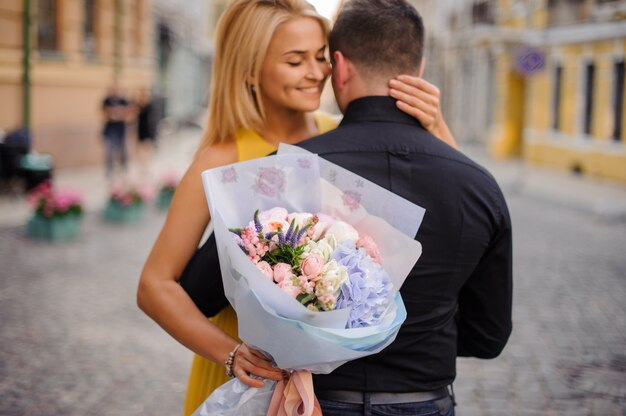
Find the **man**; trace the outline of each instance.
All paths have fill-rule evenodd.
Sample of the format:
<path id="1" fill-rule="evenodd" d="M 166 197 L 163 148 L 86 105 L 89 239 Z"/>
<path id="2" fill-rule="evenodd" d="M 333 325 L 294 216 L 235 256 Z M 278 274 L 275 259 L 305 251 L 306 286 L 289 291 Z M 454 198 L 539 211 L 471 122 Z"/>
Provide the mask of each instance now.
<path id="1" fill-rule="evenodd" d="M 303 148 L 370 180 L 425 208 L 426 214 L 416 238 L 423 245 L 423 254 L 403 284 L 401 291 L 408 315 L 395 341 L 380 353 L 347 363 L 329 374 L 314 376 L 315 391 L 325 416 L 383 414 L 454 415 L 454 408 L 449 389 L 456 375 L 456 356 L 494 358 L 500 354 L 511 332 L 512 274 L 511 224 L 505 200 L 496 182 L 487 171 L 427 132 L 416 120 L 396 108 L 394 99 L 388 97 L 388 80 L 402 73 L 421 74 L 423 62 L 424 28 L 418 12 L 404 0 L 351 0 L 341 12 L 330 35 L 330 50 L 333 67 L 332 82 L 336 98 L 344 117 L 338 129 L 299 144 Z"/>
<path id="2" fill-rule="evenodd" d="M 423 67 L 424 28 L 418 12 L 403 0 L 351 0 L 341 12 L 330 35 L 330 50 L 333 67 L 332 82 L 337 102 L 345 116 L 338 129 L 299 145 L 372 181 L 425 208 L 426 215 L 416 238 L 423 246 L 423 254 L 400 289 L 409 314 L 395 341 L 381 353 L 345 364 L 330 374 L 314 376 L 315 389 L 325 415 L 369 414 L 376 407 L 404 409 L 409 414 L 455 414 L 447 388 L 454 381 L 456 356 L 494 358 L 502 351 L 511 331 L 512 277 L 512 251 L 510 219 L 505 201 L 495 180 L 482 168 L 430 134 L 413 118 L 397 110 L 394 99 L 387 97 L 388 81 L 400 73 L 421 74 Z"/>
<path id="3" fill-rule="evenodd" d="M 102 110 L 104 114 L 105 122 L 103 131 L 103 135 L 105 144 L 105 159 L 106 173 L 107 177 L 111 177 L 114 170 L 114 160 L 116 156 L 119 156 L 121 168 L 125 171 L 127 164 L 126 137 L 126 121 L 128 117 L 128 112 L 129 104 L 120 91 L 118 83 L 114 81 L 109 90 L 102 104 Z"/>

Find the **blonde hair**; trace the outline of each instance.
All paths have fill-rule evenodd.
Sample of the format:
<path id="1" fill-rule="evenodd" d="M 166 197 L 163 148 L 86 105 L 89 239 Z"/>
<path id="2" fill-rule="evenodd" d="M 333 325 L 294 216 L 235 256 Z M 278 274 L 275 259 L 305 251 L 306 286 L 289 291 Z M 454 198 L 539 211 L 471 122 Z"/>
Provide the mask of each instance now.
<path id="1" fill-rule="evenodd" d="M 328 22 L 318 14 L 313 6 L 304 0 L 233 0 L 220 18 L 216 30 L 216 48 L 212 69 L 211 92 L 208 111 L 208 122 L 199 149 L 229 140 L 233 140 L 238 129 L 245 128 L 261 132 L 265 123 L 265 114 L 261 100 L 257 98 L 260 91 L 259 85 L 255 85 L 256 93 L 248 82 L 250 78 L 258 80 L 270 42 L 275 32 L 280 25 L 293 19 L 301 17 L 309 17 L 319 21 L 326 39 L 329 31 Z"/>

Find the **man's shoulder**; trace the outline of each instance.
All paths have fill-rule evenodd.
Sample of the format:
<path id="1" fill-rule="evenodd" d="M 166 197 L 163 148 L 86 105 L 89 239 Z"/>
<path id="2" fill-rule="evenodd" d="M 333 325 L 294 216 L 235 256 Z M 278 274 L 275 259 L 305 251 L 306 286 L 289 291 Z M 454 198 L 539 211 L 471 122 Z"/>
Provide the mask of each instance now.
<path id="1" fill-rule="evenodd" d="M 340 160 L 345 164 L 358 163 L 358 159 L 365 158 L 372 159 L 374 153 L 388 153 L 409 160 L 418 160 L 434 170 L 454 176 L 471 178 L 486 185 L 490 188 L 499 187 L 490 172 L 457 149 L 453 148 L 431 134 L 420 126 L 392 123 L 356 123 L 347 125 L 341 125 L 336 129 L 302 142 L 297 145 L 330 160 Z M 351 166 L 343 166 L 349 169 Z"/>

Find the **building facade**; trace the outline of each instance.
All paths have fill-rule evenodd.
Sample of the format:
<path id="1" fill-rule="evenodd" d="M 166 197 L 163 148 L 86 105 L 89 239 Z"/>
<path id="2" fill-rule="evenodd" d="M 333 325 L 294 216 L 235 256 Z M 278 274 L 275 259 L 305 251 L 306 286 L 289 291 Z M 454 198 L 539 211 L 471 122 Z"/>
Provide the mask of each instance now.
<path id="1" fill-rule="evenodd" d="M 626 136 L 623 125 L 626 114 L 624 108 L 624 56 L 626 52 L 626 1 L 619 0 L 442 0 L 432 21 L 436 23 L 430 30 L 427 54 L 430 58 L 432 80 L 442 87 L 445 114 L 454 133 L 462 140 L 484 143 L 496 157 L 520 156 L 529 162 L 555 166 L 577 172 L 626 182 Z"/>
<path id="2" fill-rule="evenodd" d="M 213 8 L 210 1 L 204 0 L 152 0 L 153 14 L 156 27 L 154 40 L 155 46 L 156 68 L 155 88 L 165 99 L 164 116 L 176 122 L 194 121 L 204 112 L 208 93 L 207 86 L 210 75 L 210 49 L 211 41 L 207 34 L 211 25 L 209 13 Z"/>
<path id="3" fill-rule="evenodd" d="M 175 122 L 193 120 L 202 113 L 206 99 L 206 85 L 209 74 L 207 27 L 207 2 L 203 0 L 26 0 L 22 1 L 0 1 L 0 128 L 6 132 L 25 126 L 31 129 L 34 151 L 52 154 L 55 167 L 102 164 L 104 148 L 101 135 L 103 124 L 102 101 L 109 86 L 116 80 L 131 101 L 142 87 L 151 90 L 159 99 L 164 116 Z M 136 131 L 131 122 L 128 131 L 128 144 L 132 152 Z"/>
<path id="4" fill-rule="evenodd" d="M 76 166 L 102 162 L 103 147 L 100 135 L 103 121 L 101 103 L 108 86 L 116 79 L 128 94 L 142 87 L 150 87 L 154 77 L 152 34 L 153 27 L 150 0 L 26 0 L 0 2 L 0 97 L 2 109 L 0 113 L 0 128 L 7 131 L 26 126 L 31 130 L 34 150 L 53 155 L 55 167 Z"/>

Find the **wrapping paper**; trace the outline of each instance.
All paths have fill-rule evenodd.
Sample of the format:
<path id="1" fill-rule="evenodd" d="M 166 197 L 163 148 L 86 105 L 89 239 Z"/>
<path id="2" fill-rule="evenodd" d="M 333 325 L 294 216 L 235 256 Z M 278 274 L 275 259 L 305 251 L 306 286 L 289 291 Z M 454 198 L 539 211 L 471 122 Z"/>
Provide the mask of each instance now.
<path id="1" fill-rule="evenodd" d="M 216 237 L 225 293 L 238 316 L 240 338 L 249 345 L 267 353 L 279 368 L 290 370 L 306 370 L 316 373 L 328 373 L 348 361 L 379 352 L 392 342 L 406 316 L 406 311 L 398 290 L 421 254 L 421 244 L 414 239 L 424 215 L 424 209 L 346 170 L 300 148 L 281 145 L 278 155 L 225 166 L 203 172 L 202 177 Z M 263 276 L 237 245 L 229 228 L 246 226 L 257 209 L 263 211 L 278 206 L 291 211 L 329 214 L 351 224 L 361 233 L 369 234 L 379 246 L 383 266 L 393 283 L 390 305 L 379 324 L 365 328 L 345 328 L 348 317 L 348 309 L 323 312 L 310 311 Z M 233 380 L 216 390 L 194 415 L 265 415 L 276 383 L 267 381 L 262 389 L 245 388 L 238 380 Z M 290 392 L 298 389 L 290 385 L 279 388 Z"/>

